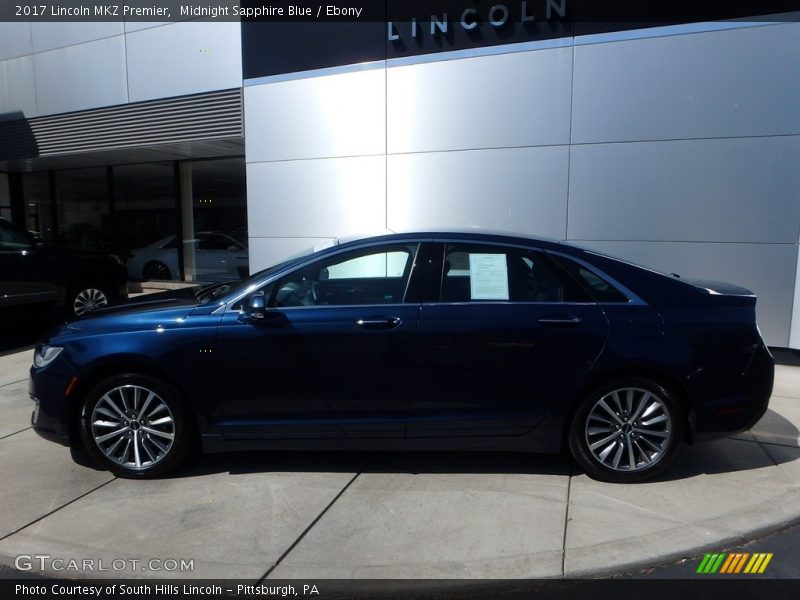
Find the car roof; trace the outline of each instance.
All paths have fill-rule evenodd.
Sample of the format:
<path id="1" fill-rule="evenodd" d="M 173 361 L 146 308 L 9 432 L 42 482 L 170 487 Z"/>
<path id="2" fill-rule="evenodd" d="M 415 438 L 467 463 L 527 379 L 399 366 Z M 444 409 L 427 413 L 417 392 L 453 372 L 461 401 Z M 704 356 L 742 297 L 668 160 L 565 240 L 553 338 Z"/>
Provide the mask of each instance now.
<path id="1" fill-rule="evenodd" d="M 534 236 L 516 232 L 483 229 L 457 230 L 438 229 L 434 230 L 400 231 L 385 230 L 379 233 L 345 236 L 337 239 L 336 245 L 341 246 L 355 245 L 365 242 L 415 240 L 425 239 L 433 241 L 448 241 L 453 240 L 504 243 L 529 245 L 533 244 L 539 247 L 553 249 L 565 249 L 580 250 L 575 247 L 554 239 Z"/>

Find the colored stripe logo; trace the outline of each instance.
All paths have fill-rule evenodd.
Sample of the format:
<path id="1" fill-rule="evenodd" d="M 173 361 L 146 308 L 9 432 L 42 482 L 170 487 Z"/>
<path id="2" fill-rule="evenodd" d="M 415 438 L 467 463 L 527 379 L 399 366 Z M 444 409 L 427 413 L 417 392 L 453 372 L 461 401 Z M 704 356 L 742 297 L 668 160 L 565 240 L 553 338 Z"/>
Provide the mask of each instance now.
<path id="1" fill-rule="evenodd" d="M 698 567 L 696 573 L 701 574 L 762 574 L 766 569 L 773 556 L 773 553 L 706 553 L 703 560 Z"/>

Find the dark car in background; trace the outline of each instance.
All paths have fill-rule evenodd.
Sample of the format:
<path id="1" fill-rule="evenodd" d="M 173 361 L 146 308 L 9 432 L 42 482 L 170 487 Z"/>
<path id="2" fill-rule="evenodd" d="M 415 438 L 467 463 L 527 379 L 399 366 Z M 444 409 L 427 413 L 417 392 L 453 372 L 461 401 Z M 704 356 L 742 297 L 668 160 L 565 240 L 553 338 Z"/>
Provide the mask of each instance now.
<path id="1" fill-rule="evenodd" d="M 139 299 L 51 330 L 37 346 L 30 377 L 34 429 L 45 438 L 85 449 L 98 464 L 124 477 L 160 476 L 177 467 L 197 443 L 206 451 L 286 449 L 568 451 L 591 476 L 607 481 L 634 482 L 653 477 L 667 467 L 681 443 L 721 437 L 750 428 L 765 413 L 772 388 L 774 363 L 756 325 L 754 294 L 735 285 L 681 280 L 566 244 L 529 238 L 473 233 L 392 234 L 340 243 L 281 263 L 239 282 Z"/>
<path id="2" fill-rule="evenodd" d="M 115 302 L 127 297 L 127 271 L 120 261 L 104 253 L 71 247 L 44 244 L 29 232 L 4 219 L 0 219 L 0 321 L 10 321 L 22 317 L 53 310 L 63 316 L 72 317 L 85 315 L 95 309 Z"/>

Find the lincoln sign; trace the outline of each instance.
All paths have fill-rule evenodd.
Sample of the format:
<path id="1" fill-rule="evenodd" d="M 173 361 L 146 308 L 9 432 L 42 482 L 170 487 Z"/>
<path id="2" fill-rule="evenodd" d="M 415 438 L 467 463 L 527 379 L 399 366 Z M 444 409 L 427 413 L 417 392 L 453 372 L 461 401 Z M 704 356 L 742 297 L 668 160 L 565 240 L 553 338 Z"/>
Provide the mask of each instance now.
<path id="1" fill-rule="evenodd" d="M 401 40 L 401 30 L 411 38 L 416 38 L 426 33 L 433 37 L 440 35 L 447 36 L 450 32 L 451 23 L 467 32 L 476 30 L 480 23 L 487 23 L 492 27 L 498 29 L 506 27 L 510 22 L 529 25 L 542 20 L 565 19 L 567 11 L 566 0 L 543 0 L 538 2 L 523 0 L 515 5 L 499 3 L 489 6 L 483 15 L 478 7 L 466 7 L 455 16 L 447 12 L 429 15 L 426 19 L 411 18 L 410 22 L 396 23 L 391 20 L 387 22 L 388 41 L 396 42 Z"/>

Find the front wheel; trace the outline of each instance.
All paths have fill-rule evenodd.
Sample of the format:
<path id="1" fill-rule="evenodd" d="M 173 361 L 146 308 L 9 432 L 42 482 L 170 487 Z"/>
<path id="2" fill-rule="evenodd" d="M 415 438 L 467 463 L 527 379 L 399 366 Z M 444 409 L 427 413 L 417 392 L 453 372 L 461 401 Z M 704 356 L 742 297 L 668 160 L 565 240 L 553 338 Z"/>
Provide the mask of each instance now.
<path id="1" fill-rule="evenodd" d="M 601 386 L 587 396 L 579 406 L 571 422 L 569 432 L 569 447 L 574 458 L 592 478 L 610 482 L 631 483 L 650 479 L 665 469 L 673 459 L 682 438 L 684 417 L 682 407 L 665 388 L 654 382 L 644 379 L 625 379 Z"/>
<path id="2" fill-rule="evenodd" d="M 145 478 L 162 476 L 176 468 L 186 458 L 194 439 L 193 423 L 177 391 L 171 386 L 155 378 L 129 373 L 108 378 L 94 387 L 87 396 L 81 411 L 81 435 L 84 446 L 94 462 L 119 476 L 130 478 Z"/>

